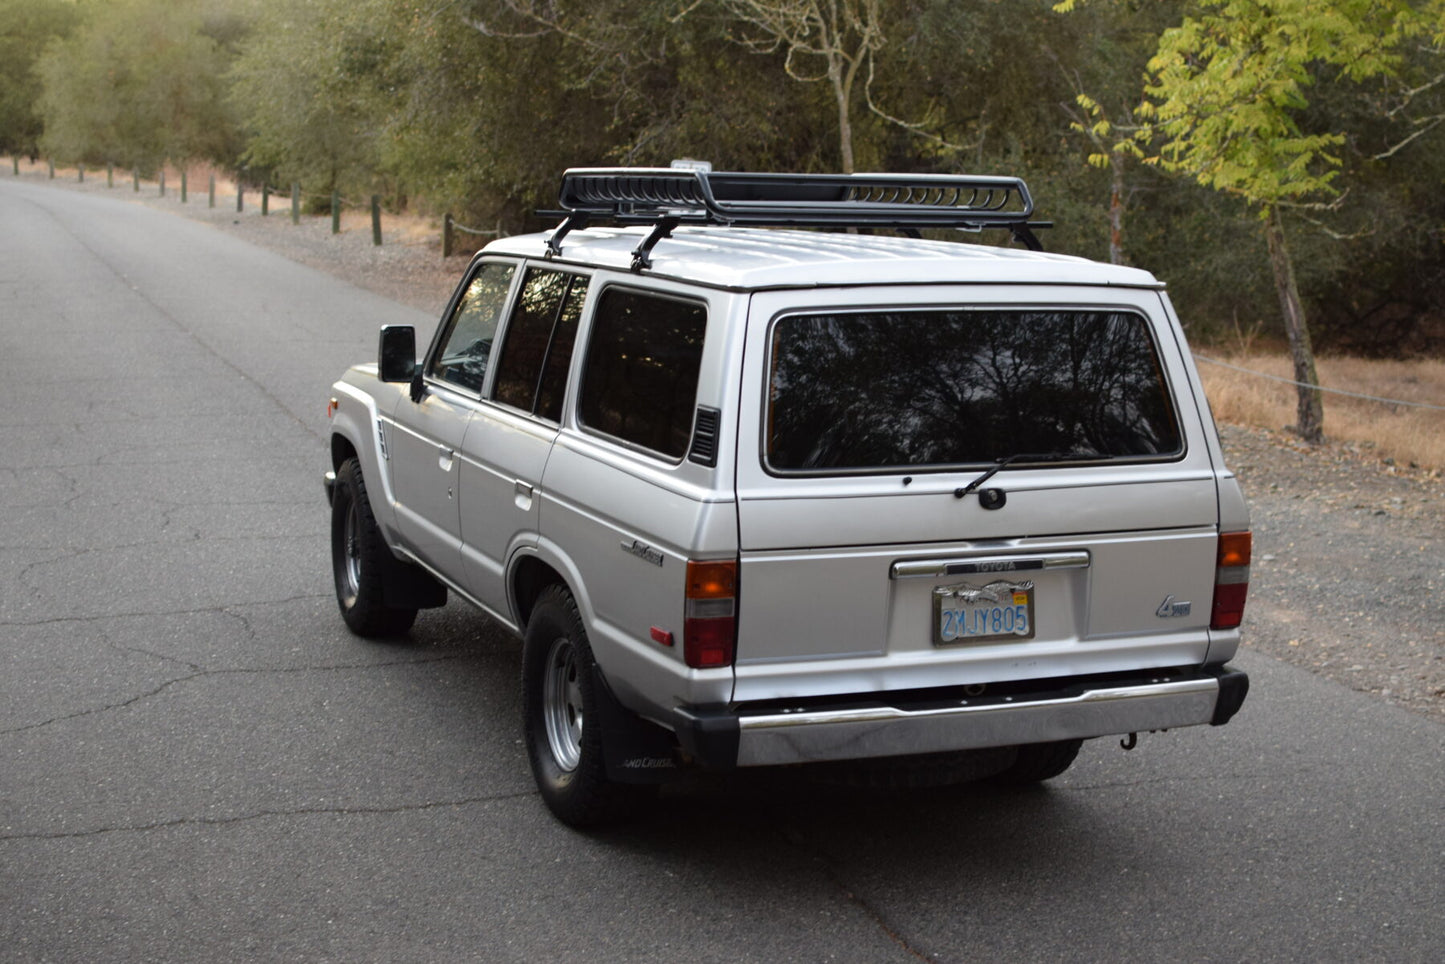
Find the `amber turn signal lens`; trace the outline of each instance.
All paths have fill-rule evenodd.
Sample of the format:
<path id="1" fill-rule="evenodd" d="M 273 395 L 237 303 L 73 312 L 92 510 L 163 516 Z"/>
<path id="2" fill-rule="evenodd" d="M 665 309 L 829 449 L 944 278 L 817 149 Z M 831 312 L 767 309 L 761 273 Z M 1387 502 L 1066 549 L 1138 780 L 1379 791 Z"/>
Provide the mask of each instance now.
<path id="1" fill-rule="evenodd" d="M 1219 538 L 1217 563 L 1218 567 L 1232 567 L 1247 566 L 1251 564 L 1252 544 L 1252 533 L 1248 531 L 1238 532 L 1222 533 Z"/>
<path id="2" fill-rule="evenodd" d="M 736 595 L 737 583 L 737 562 L 732 560 L 723 562 L 707 562 L 689 561 L 687 565 L 685 597 L 689 599 L 704 599 L 729 598 Z"/>

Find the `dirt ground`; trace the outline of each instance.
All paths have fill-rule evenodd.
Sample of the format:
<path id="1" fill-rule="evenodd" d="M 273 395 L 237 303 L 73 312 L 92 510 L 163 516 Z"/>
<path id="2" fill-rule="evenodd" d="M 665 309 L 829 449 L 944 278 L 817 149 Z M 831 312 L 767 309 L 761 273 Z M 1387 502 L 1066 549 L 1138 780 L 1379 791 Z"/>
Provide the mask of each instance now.
<path id="1" fill-rule="evenodd" d="M 1255 536 L 1251 591 L 1244 624 L 1246 646 L 1445 723 L 1445 483 L 1440 474 L 1386 464 L 1360 448 L 1333 443 L 1310 447 L 1285 432 L 1233 425 L 1220 426 L 1229 465 L 1238 473 L 1250 503 Z M 129 182 L 108 189 L 102 176 L 83 183 L 59 177 L 50 184 L 147 204 L 214 225 L 244 239 L 418 309 L 439 316 L 466 260 L 440 257 L 440 228 L 383 217 L 383 246 L 373 246 L 369 222 L 349 217 L 342 234 L 332 236 L 328 217 L 303 218 L 294 226 L 285 212 L 261 218 L 254 202 L 237 214 L 234 195 L 218 198 L 214 209 L 203 192 L 183 204 L 174 190 L 161 199 L 154 184 L 134 193 Z M 21 173 L 22 180 L 48 181 L 44 173 Z M 0 177 L 12 177 L 8 163 L 0 167 Z"/>

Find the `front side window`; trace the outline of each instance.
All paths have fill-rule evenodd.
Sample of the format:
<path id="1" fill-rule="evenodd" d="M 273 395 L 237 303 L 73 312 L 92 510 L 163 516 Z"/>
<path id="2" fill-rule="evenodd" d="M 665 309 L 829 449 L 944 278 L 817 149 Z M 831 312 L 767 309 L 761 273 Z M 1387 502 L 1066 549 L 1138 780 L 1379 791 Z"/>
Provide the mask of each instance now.
<path id="1" fill-rule="evenodd" d="M 515 270 L 512 264 L 487 262 L 478 266 L 449 322 L 447 333 L 436 358 L 428 372 L 431 376 L 474 392 L 480 392 L 485 377 L 494 338 Z"/>
<path id="2" fill-rule="evenodd" d="M 598 303 L 587 348 L 578 414 L 583 426 L 672 459 L 681 459 L 689 446 L 706 325 L 706 308 L 702 304 L 619 287 L 606 288 Z"/>
<path id="3" fill-rule="evenodd" d="M 1146 320 L 1133 312 L 1091 310 L 949 309 L 812 314 L 780 318 L 772 335 L 765 459 L 773 471 L 858 472 L 983 464 L 1009 457 L 1036 455 L 1084 460 L 1119 457 L 1170 457 L 1183 452 L 1179 427 Z"/>

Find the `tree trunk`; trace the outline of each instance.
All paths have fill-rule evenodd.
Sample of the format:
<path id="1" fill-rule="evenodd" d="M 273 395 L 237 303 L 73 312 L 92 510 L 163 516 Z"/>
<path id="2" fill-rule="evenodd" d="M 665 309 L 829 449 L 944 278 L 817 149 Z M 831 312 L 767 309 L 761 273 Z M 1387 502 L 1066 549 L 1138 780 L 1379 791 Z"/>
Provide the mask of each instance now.
<path id="1" fill-rule="evenodd" d="M 1286 243 L 1281 216 L 1277 207 L 1271 207 L 1267 214 L 1265 230 L 1274 278 L 1284 317 L 1297 385 L 1297 434 L 1310 443 L 1323 442 L 1323 423 L 1322 400 L 1311 341 Z"/>
<path id="2" fill-rule="evenodd" d="M 830 54 L 828 74 L 834 91 L 838 117 L 842 173 L 853 174 L 855 165 L 850 111 L 851 89 L 851 74 L 845 79 L 843 67 L 837 54 Z"/>
<path id="3" fill-rule="evenodd" d="M 1110 154 L 1111 176 L 1111 192 L 1109 210 L 1110 236 L 1109 254 L 1111 264 L 1124 264 L 1122 241 L 1124 198 L 1124 159 L 1117 151 Z"/>

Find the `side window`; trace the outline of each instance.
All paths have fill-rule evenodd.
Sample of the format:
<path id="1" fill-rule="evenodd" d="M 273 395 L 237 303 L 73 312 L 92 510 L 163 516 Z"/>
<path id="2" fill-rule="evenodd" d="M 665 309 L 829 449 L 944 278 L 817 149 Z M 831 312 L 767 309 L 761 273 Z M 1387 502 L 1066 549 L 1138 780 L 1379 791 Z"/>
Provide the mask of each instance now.
<path id="1" fill-rule="evenodd" d="M 602 293 L 594 317 L 585 359 L 578 416 L 585 427 L 679 460 L 689 448 L 699 371 L 706 327 L 705 305 L 613 286 Z"/>
<path id="2" fill-rule="evenodd" d="M 530 268 L 526 274 L 522 290 L 506 330 L 497 365 L 497 375 L 493 391 L 494 400 L 559 422 L 572 347 L 588 284 L 586 277 L 540 268 Z"/>
<path id="3" fill-rule="evenodd" d="M 428 371 L 431 376 L 475 392 L 480 392 L 486 372 L 494 338 L 515 270 L 515 265 L 487 262 L 478 267 L 448 324 L 448 330 L 437 356 Z"/>

